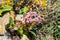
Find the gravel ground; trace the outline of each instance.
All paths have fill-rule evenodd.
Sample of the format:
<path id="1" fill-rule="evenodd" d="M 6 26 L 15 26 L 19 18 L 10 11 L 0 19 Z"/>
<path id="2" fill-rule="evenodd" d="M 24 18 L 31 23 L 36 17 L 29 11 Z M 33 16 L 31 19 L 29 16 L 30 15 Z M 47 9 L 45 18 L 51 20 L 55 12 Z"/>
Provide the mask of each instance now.
<path id="1" fill-rule="evenodd" d="M 12 40 L 7 38 L 9 37 L 6 36 L 0 36 L 0 40 Z"/>

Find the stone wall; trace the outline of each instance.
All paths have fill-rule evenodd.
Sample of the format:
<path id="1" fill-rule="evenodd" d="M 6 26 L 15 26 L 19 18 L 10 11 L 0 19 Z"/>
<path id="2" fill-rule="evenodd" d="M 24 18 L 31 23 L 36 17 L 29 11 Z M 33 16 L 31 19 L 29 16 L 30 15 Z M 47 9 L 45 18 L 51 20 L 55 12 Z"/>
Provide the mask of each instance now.
<path id="1" fill-rule="evenodd" d="M 2 17 L 0 17 L 0 40 L 7 40 L 11 40 L 11 38 L 9 39 L 8 36 L 4 36 L 5 29 L 5 26 L 8 22 L 9 24 L 9 19 L 10 15 L 11 14 L 7 13 Z M 2 34 L 3 36 L 1 36 Z"/>

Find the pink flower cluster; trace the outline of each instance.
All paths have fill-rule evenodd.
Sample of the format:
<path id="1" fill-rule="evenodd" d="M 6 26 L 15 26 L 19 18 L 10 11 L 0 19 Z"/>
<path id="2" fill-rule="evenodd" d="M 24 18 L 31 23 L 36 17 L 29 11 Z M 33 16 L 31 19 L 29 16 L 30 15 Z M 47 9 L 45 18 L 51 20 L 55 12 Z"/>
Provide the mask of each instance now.
<path id="1" fill-rule="evenodd" d="M 43 20 L 45 19 L 43 18 L 38 14 L 35 12 L 28 12 L 23 19 L 22 22 L 22 23 L 26 24 L 24 23 L 29 23 L 36 22 L 37 23 L 42 21 Z"/>

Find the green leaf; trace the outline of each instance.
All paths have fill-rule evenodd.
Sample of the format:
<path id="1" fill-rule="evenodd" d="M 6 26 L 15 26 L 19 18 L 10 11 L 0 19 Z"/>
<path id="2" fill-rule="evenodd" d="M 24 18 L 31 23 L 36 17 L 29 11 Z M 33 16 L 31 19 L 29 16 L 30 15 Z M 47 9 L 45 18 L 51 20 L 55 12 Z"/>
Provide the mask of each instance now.
<path id="1" fill-rule="evenodd" d="M 20 8 L 19 14 L 22 14 L 23 13 L 21 9 Z"/>
<path id="2" fill-rule="evenodd" d="M 31 34 L 36 37 L 36 33 L 32 31 L 30 31 Z"/>
<path id="3" fill-rule="evenodd" d="M 31 29 L 33 30 L 37 30 L 41 28 L 42 26 L 42 24 L 40 23 L 36 25 Z"/>
<path id="4" fill-rule="evenodd" d="M 21 9 L 20 9 L 19 13 L 22 14 L 27 12 L 29 10 L 27 9 L 29 8 L 25 7 Z"/>
<path id="5" fill-rule="evenodd" d="M 20 35 L 23 35 L 23 29 L 19 29 L 18 31 Z"/>
<path id="6" fill-rule="evenodd" d="M 12 6 L 5 6 L 3 9 L 3 11 L 10 11 L 12 8 Z"/>
<path id="7" fill-rule="evenodd" d="M 1 9 L 0 12 L 0 16 L 2 12 L 2 11 Z"/>
<path id="8" fill-rule="evenodd" d="M 10 24 L 7 24 L 5 27 L 6 31 L 8 28 L 9 30 Z"/>
<path id="9" fill-rule="evenodd" d="M 9 22 L 10 26 L 14 25 L 14 22 L 12 18 L 10 16 L 10 18 Z"/>
<path id="10" fill-rule="evenodd" d="M 28 8 L 26 7 L 24 7 L 23 11 L 24 13 L 28 11 Z"/>
<path id="11" fill-rule="evenodd" d="M 14 30 L 18 30 L 18 27 L 14 27 Z"/>
<path id="12" fill-rule="evenodd" d="M 2 12 L 6 11 L 10 11 L 12 8 L 12 6 L 8 6 L 4 5 L 5 6 L 1 9 L 0 10 L 0 16 Z"/>
<path id="13" fill-rule="evenodd" d="M 60 21 L 57 21 L 57 24 L 60 25 Z"/>
<path id="14" fill-rule="evenodd" d="M 59 31 L 60 29 L 60 25 L 58 25 Z"/>
<path id="15" fill-rule="evenodd" d="M 14 22 L 12 18 L 10 17 L 9 23 L 7 24 L 5 28 L 6 30 L 10 28 L 9 27 L 14 25 Z"/>
<path id="16" fill-rule="evenodd" d="M 44 35 L 42 35 L 41 40 L 47 40 L 46 36 Z"/>

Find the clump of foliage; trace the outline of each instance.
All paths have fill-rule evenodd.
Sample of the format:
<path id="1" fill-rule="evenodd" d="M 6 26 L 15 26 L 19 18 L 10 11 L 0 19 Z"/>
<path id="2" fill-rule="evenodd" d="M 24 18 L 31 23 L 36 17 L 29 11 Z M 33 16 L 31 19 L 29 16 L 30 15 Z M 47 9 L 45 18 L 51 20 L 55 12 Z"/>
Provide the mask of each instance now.
<path id="1" fill-rule="evenodd" d="M 26 35 L 30 40 L 49 40 L 50 39 L 50 40 L 59 40 L 60 39 L 60 20 L 59 17 L 60 17 L 60 7 L 59 6 L 60 6 L 59 2 L 60 3 L 60 1 L 59 0 L 46 0 L 46 2 L 43 0 L 43 1 L 42 0 L 40 4 L 38 0 L 35 0 L 32 4 L 32 5 L 25 6 L 19 10 L 19 14 L 22 14 L 24 16 L 21 18 L 22 20 L 19 20 L 19 21 L 17 20 L 12 21 L 12 19 L 10 20 L 9 24 L 6 25 L 6 29 L 10 34 L 14 36 L 19 36 L 20 39 L 23 35 Z M 31 6 L 28 8 L 28 6 Z M 48 38 L 50 36 L 50 38 Z M 37 1 L 37 4 L 36 1 Z M 41 4 L 41 3 L 43 3 Z M 50 39 L 51 38 L 51 39 Z"/>

